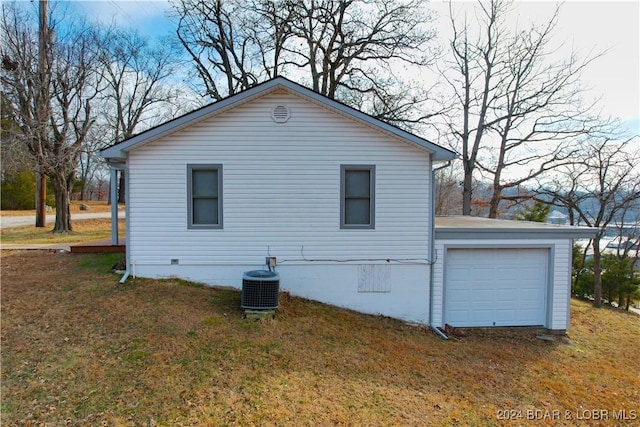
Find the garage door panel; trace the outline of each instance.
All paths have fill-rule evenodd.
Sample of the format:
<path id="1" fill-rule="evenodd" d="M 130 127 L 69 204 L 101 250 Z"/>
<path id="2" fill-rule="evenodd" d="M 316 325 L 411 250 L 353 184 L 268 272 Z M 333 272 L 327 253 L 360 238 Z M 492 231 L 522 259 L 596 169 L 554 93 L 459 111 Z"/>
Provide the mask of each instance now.
<path id="1" fill-rule="evenodd" d="M 514 326 L 543 325 L 546 313 L 546 288 L 549 253 L 548 249 L 487 249 L 449 249 L 446 256 L 445 289 L 445 322 L 455 326 Z"/>
<path id="2" fill-rule="evenodd" d="M 521 300 L 526 302 L 528 303 L 536 300 L 539 295 L 540 290 L 537 288 L 528 287 L 530 288 L 520 289 L 516 291 L 519 295 Z"/>
<path id="3" fill-rule="evenodd" d="M 469 273 L 469 269 L 467 268 L 455 268 L 450 272 L 451 278 L 454 284 L 464 284 L 464 282 L 468 277 Z"/>
<path id="4" fill-rule="evenodd" d="M 456 323 L 466 323 L 470 322 L 469 315 L 469 311 L 465 309 L 463 310 L 451 310 L 449 314 L 451 318 L 451 324 Z"/>
<path id="5" fill-rule="evenodd" d="M 471 290 L 467 289 L 452 289 L 450 292 L 452 304 L 452 307 L 458 304 L 466 306 L 470 303 L 471 299 L 469 296 Z"/>
<path id="6" fill-rule="evenodd" d="M 478 267 L 480 268 L 476 268 L 473 272 L 474 275 L 476 280 L 490 282 L 494 276 L 495 273 L 493 268 L 484 268 Z M 468 275 L 468 271 L 467 269 L 467 273 Z"/>
<path id="7" fill-rule="evenodd" d="M 491 321 L 494 315 L 492 307 L 488 309 L 481 310 L 474 310 L 469 317 L 472 324 L 473 323 L 486 323 Z"/>
<path id="8" fill-rule="evenodd" d="M 496 312 L 496 326 L 507 326 L 507 323 L 519 315 L 518 310 L 514 309 L 497 309 Z"/>
<path id="9" fill-rule="evenodd" d="M 470 296 L 470 303 L 474 305 L 489 304 L 493 305 L 494 293 L 492 289 L 471 289 L 469 294 Z"/>
<path id="10" fill-rule="evenodd" d="M 532 309 L 526 310 L 522 309 L 518 311 L 520 318 L 523 322 L 530 322 L 535 325 L 536 323 L 532 323 L 538 321 L 538 310 Z"/>
<path id="11" fill-rule="evenodd" d="M 517 303 L 522 296 L 519 290 L 505 287 L 500 289 L 496 293 L 495 300 L 499 306 L 507 305 L 512 306 Z"/>

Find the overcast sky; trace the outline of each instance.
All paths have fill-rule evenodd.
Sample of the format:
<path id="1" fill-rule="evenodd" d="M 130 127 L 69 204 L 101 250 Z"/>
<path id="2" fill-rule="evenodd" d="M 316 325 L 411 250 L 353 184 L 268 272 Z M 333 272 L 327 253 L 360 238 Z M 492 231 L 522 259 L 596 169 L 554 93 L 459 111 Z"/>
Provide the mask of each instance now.
<path id="1" fill-rule="evenodd" d="M 629 129 L 640 135 L 640 4 L 639 0 L 615 1 L 584 1 L 567 0 L 562 7 L 554 39 L 556 43 L 564 42 L 567 52 L 573 48 L 583 57 L 593 52 L 608 50 L 605 56 L 593 63 L 583 74 L 584 85 L 592 88 L 591 97 L 602 97 L 600 105 L 605 113 L 620 118 Z M 70 10 L 85 13 L 89 18 L 109 22 L 113 20 L 122 25 L 137 28 L 140 32 L 151 34 L 155 36 L 173 34 L 174 29 L 164 15 L 169 8 L 168 1 L 128 0 L 115 0 L 103 1 L 85 0 L 69 2 Z M 537 0 L 533 1 L 518 1 L 513 18 L 523 25 L 533 19 L 541 22 L 550 17 L 556 4 L 554 1 Z M 429 6 L 445 19 L 448 13 L 448 1 L 434 0 Z M 447 25 L 440 26 L 440 38 L 447 40 Z M 471 6 L 472 2 L 453 1 L 457 8 Z"/>

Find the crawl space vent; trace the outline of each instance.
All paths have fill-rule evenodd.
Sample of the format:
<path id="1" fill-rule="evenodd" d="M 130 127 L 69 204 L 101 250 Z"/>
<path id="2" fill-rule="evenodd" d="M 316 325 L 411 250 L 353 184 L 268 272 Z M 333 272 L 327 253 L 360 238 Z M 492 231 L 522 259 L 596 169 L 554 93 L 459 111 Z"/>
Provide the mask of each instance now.
<path id="1" fill-rule="evenodd" d="M 288 107 L 284 105 L 278 105 L 273 108 L 272 113 L 271 115 L 273 120 L 277 123 L 284 123 L 288 121 L 290 117 L 290 111 Z"/>

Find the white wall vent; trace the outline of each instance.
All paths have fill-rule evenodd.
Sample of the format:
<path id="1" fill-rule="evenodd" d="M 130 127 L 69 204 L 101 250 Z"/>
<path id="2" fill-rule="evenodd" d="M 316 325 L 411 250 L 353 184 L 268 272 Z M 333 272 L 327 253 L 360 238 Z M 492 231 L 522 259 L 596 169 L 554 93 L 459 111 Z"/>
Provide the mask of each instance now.
<path id="1" fill-rule="evenodd" d="M 276 105 L 273 109 L 271 115 L 274 122 L 279 123 L 284 123 L 288 121 L 290 117 L 290 110 L 287 106 L 283 105 Z"/>

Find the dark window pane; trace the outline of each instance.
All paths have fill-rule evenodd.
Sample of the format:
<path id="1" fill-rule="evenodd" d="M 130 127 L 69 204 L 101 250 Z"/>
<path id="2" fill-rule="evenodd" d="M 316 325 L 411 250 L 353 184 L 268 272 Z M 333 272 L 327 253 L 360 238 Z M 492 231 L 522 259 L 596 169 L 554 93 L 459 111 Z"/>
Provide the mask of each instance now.
<path id="1" fill-rule="evenodd" d="M 345 225 L 366 225 L 370 224 L 370 200 L 366 198 L 362 199 L 358 198 L 359 199 L 345 199 Z"/>
<path id="2" fill-rule="evenodd" d="M 218 199 L 193 199 L 193 224 L 198 225 L 218 225 Z"/>
<path id="3" fill-rule="evenodd" d="M 218 197 L 218 170 L 193 170 L 193 186 L 192 190 L 194 196 L 209 196 Z"/>
<path id="4" fill-rule="evenodd" d="M 370 170 L 347 170 L 345 173 L 345 197 L 370 197 Z"/>

